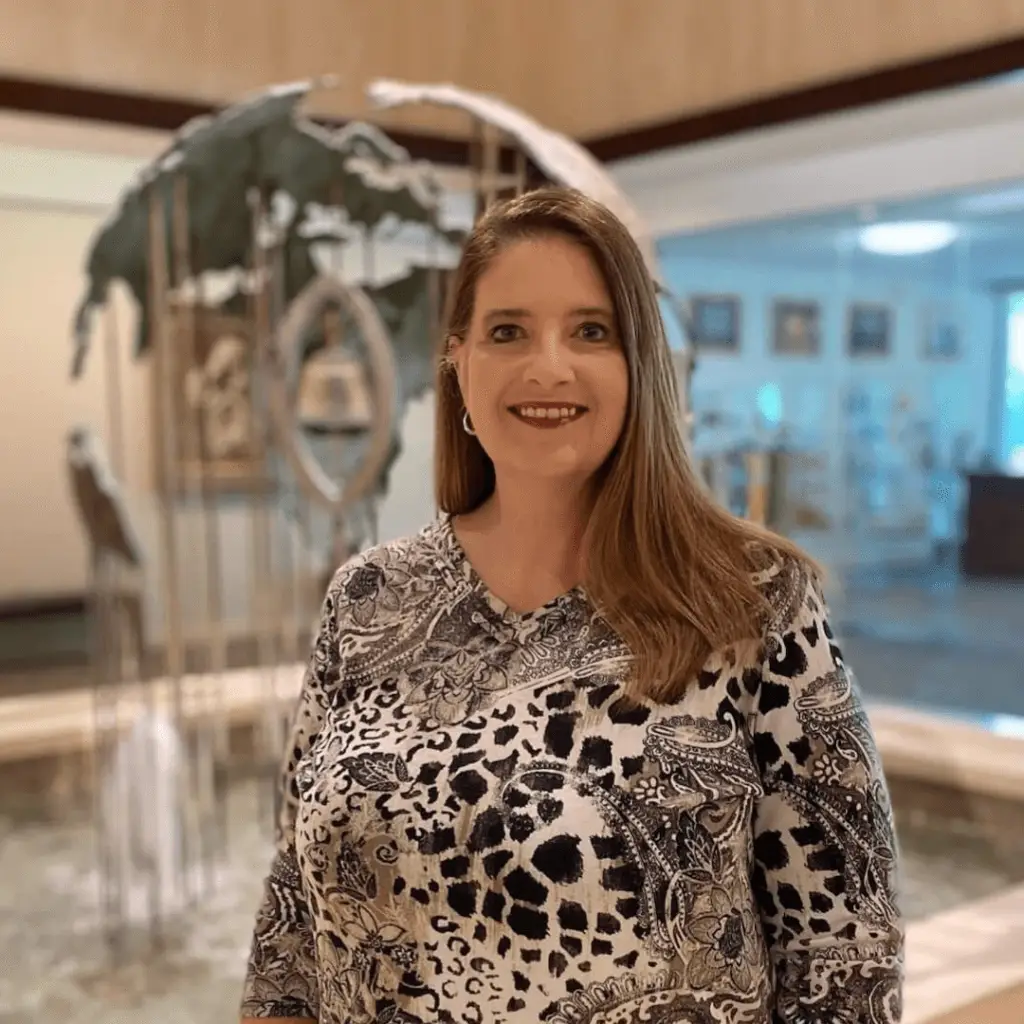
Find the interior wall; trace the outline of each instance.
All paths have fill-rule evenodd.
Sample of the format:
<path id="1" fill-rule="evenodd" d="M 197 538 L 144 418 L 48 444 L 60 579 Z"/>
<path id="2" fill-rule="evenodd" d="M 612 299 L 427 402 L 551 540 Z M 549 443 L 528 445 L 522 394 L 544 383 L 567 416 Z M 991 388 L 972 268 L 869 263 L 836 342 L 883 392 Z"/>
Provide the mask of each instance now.
<path id="1" fill-rule="evenodd" d="M 319 111 L 339 116 L 365 116 L 364 86 L 380 76 L 456 84 L 496 94 L 553 127 L 579 137 L 592 137 L 1012 37 L 1024 30 L 1024 0 L 859 0 L 842 4 L 817 0 L 589 0 L 549 0 L 524 3 L 482 3 L 477 0 L 301 0 L 0 0 L 0 66 L 9 74 L 220 103 L 267 83 L 337 72 L 337 86 L 315 100 Z M 465 136 L 470 130 L 465 118 L 436 110 L 408 110 L 381 115 L 381 123 Z"/>
<path id="2" fill-rule="evenodd" d="M 634 158 L 611 165 L 612 173 L 659 237 L 720 226 L 783 217 L 877 201 L 895 200 L 1024 178 L 1024 148 L 1017 143 L 1024 131 L 1024 78 L 1015 78 L 902 101 Z"/>
<path id="3" fill-rule="evenodd" d="M 0 576 L 0 600 L 24 596 L 81 592 L 85 581 L 86 553 L 65 477 L 63 457 L 67 432 L 74 423 L 105 423 L 102 376 L 92 372 L 78 387 L 70 384 L 70 311 L 85 282 L 80 268 L 87 244 L 100 223 L 101 213 L 90 208 L 22 203 L 6 199 L 0 209 L 0 309 L 5 357 L 0 363 L 0 404 L 4 409 L 5 442 L 0 448 L 0 511 L 4 540 L 3 572 Z M 128 419 L 143 437 L 149 432 L 140 369 L 126 364 L 122 347 L 122 374 L 126 387 Z M 144 470 L 132 449 L 130 467 L 132 478 L 141 479 Z M 119 317 L 125 322 L 124 301 L 117 302 Z"/>

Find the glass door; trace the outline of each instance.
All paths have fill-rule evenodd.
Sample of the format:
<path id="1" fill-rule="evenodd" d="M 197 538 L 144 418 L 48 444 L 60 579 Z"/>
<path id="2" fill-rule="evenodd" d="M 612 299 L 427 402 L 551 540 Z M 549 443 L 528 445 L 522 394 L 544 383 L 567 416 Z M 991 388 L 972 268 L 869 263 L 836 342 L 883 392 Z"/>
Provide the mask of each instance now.
<path id="1" fill-rule="evenodd" d="M 1024 292 L 1018 292 L 1011 295 L 1008 302 L 1006 370 L 1005 375 L 1002 426 L 1002 459 L 1009 472 L 1024 474 Z"/>

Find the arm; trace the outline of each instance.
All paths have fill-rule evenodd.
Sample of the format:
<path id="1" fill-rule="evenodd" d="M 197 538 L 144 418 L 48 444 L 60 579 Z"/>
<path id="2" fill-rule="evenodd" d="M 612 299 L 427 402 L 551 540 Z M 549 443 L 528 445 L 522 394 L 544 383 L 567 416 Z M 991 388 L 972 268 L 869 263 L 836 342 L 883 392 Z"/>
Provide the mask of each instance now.
<path id="1" fill-rule="evenodd" d="M 255 926 L 241 1004 L 242 1024 L 272 1018 L 283 1024 L 315 1024 L 320 1011 L 312 921 L 295 852 L 295 820 L 299 796 L 296 781 L 296 769 L 310 749 L 323 723 L 331 692 L 336 687 L 340 671 L 340 656 L 337 616 L 338 576 L 333 580 L 324 602 L 319 628 L 304 680 L 279 778 L 279 806 L 274 857 Z"/>
<path id="2" fill-rule="evenodd" d="M 903 929 L 895 894 L 897 848 L 889 799 L 875 745 L 853 676 L 831 634 L 826 606 L 816 581 L 796 565 L 784 568 L 770 586 L 786 606 L 769 625 L 755 727 L 755 743 L 765 791 L 754 816 L 755 862 L 752 879 L 775 972 L 776 1000 L 774 1024 L 841 1022 L 852 1024 L 897 1024 L 901 1015 Z"/>

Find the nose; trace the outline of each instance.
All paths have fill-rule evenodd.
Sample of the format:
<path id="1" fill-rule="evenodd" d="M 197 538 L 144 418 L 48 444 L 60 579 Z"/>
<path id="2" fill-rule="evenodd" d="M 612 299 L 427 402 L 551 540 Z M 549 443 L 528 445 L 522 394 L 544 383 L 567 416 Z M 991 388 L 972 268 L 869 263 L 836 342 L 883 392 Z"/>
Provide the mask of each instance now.
<path id="1" fill-rule="evenodd" d="M 534 344 L 530 346 L 530 356 L 526 372 L 526 380 L 546 389 L 555 387 L 560 384 L 569 383 L 575 379 L 571 361 L 571 352 L 562 336 L 561 324 L 540 331 Z"/>

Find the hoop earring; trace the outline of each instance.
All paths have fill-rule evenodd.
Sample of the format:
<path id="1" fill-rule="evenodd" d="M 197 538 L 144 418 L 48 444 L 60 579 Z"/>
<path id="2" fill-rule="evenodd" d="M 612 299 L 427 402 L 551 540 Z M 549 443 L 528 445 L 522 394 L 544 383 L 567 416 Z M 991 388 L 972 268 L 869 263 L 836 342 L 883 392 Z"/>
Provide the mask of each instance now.
<path id="1" fill-rule="evenodd" d="M 476 431 L 473 429 L 469 419 L 468 409 L 464 411 L 462 419 L 462 425 L 465 432 L 472 436 L 476 436 Z"/>

